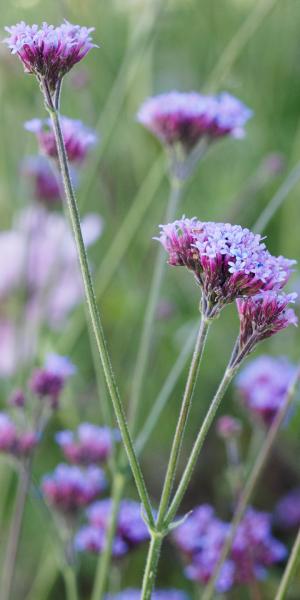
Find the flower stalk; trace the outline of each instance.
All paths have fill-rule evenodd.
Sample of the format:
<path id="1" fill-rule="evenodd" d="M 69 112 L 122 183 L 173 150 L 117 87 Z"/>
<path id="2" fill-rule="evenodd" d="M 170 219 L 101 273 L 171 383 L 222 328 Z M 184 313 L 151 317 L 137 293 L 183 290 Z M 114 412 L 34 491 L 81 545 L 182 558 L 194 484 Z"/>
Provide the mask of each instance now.
<path id="1" fill-rule="evenodd" d="M 275 598 L 275 600 L 284 600 L 288 591 L 291 580 L 297 566 L 299 560 L 300 550 L 300 527 L 295 541 L 287 564 Z"/>

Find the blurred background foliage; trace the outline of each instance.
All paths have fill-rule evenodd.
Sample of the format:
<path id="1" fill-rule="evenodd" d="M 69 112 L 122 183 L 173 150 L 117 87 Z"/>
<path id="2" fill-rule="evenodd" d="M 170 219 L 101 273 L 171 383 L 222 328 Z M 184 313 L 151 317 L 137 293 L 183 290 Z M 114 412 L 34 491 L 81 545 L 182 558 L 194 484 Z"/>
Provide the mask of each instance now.
<path id="1" fill-rule="evenodd" d="M 101 289 L 101 266 L 114 239 L 133 202 L 148 204 L 126 252 L 117 263 L 116 268 L 101 295 L 101 306 L 115 370 L 125 403 L 130 396 L 133 368 L 156 248 L 157 225 L 162 221 L 168 192 L 167 178 L 152 172 L 164 173 L 164 157 L 159 143 L 135 121 L 135 114 L 140 104 L 148 95 L 172 89 L 216 92 L 225 89 L 237 96 L 255 111 L 243 141 L 227 140 L 214 145 L 187 186 L 179 212 L 205 220 L 225 220 L 231 217 L 243 225 L 251 226 L 291 169 L 300 159 L 300 0 L 108 0 L 13 0 L 1 4 L 1 29 L 18 21 L 59 23 L 64 17 L 72 22 L 95 27 L 95 42 L 100 45 L 65 78 L 62 101 L 62 113 L 82 120 L 99 131 L 103 142 L 93 152 L 82 174 L 78 195 L 82 213 L 92 210 L 104 217 L 104 234 L 89 254 Z M 30 192 L 18 171 L 22 156 L 36 153 L 36 141 L 22 128 L 25 120 L 46 115 L 34 77 L 23 76 L 21 65 L 1 46 L 0 51 L 1 142 L 0 149 L 0 209 L 1 229 L 8 228 L 16 211 L 31 202 Z M 78 376 L 46 438 L 37 458 L 35 469 L 36 478 L 53 467 L 61 457 L 53 442 L 53 431 L 63 426 L 75 426 L 82 418 L 101 422 L 101 399 L 97 397 L 94 370 L 86 327 L 81 331 L 82 306 L 73 316 L 67 330 L 56 333 L 44 331 L 40 346 L 41 357 L 46 349 L 59 350 L 69 354 L 78 367 Z M 162 296 L 167 315 L 157 315 L 152 350 L 142 397 L 141 420 L 145 418 L 190 330 L 197 321 L 198 290 L 187 272 L 166 268 Z M 37 600 L 65 597 L 57 571 L 45 517 L 32 502 L 28 505 L 20 557 L 17 597 Z M 205 353 L 205 363 L 194 400 L 188 435 L 181 459 L 183 463 L 229 355 L 237 330 L 236 309 L 231 305 L 214 326 Z M 299 433 L 300 413 L 298 409 L 288 429 L 283 431 L 284 445 L 279 443 L 255 499 L 257 506 L 271 511 L 282 492 L 300 481 L 299 464 L 292 464 L 300 449 Z M 228 492 L 221 475 L 225 462 L 223 447 L 211 431 L 183 508 L 188 509 L 203 501 L 214 502 L 221 516 L 228 517 Z M 185 369 L 142 456 L 145 475 L 154 499 L 158 498 L 186 374 Z M 300 259 L 299 232 L 299 183 L 292 190 L 267 228 L 268 243 L 272 252 Z M 260 347 L 259 352 L 288 355 L 291 360 L 299 360 L 299 332 L 288 331 Z M 174 568 L 174 551 L 167 543 L 159 571 L 159 584 L 183 586 L 180 568 Z M 0 501 L 3 516 L 0 535 L 4 539 L 15 483 L 6 466 L 1 464 L 2 491 Z M 124 582 L 139 585 L 144 554 L 142 550 L 125 565 Z M 89 588 L 94 559 L 84 559 L 81 571 L 82 599 Z M 231 386 L 221 411 L 243 416 Z M 1 381 L 2 404 L 14 381 Z M 276 153 L 280 166 L 266 165 L 265 158 Z M 245 445 L 251 429 L 245 418 Z M 105 260 L 106 276 L 110 274 L 110 260 Z M 299 586 L 291 597 L 300 598 L 300 577 Z M 263 167 L 265 175 L 261 183 L 256 184 Z"/>

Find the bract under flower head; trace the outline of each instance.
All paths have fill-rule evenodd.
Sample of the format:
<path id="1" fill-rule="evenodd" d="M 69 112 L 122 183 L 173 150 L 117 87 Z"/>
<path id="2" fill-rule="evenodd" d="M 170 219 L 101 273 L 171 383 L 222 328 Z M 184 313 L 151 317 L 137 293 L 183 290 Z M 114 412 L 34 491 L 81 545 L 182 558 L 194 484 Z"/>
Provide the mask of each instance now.
<path id="1" fill-rule="evenodd" d="M 288 307 L 289 303 L 294 303 L 297 296 L 295 293 L 288 294 L 275 290 L 262 292 L 249 298 L 241 298 L 237 300 L 237 304 L 240 321 L 240 349 L 247 348 L 248 353 L 252 350 L 258 342 L 263 340 L 275 334 L 291 325 L 297 326 L 298 320 L 294 310 Z"/>
<path id="2" fill-rule="evenodd" d="M 262 355 L 247 364 L 237 377 L 235 381 L 237 389 L 241 395 L 244 404 L 247 409 L 254 417 L 258 417 L 266 426 L 270 425 L 284 403 L 289 386 L 293 378 L 296 368 L 289 360 L 284 357 L 277 357 Z"/>
<path id="3" fill-rule="evenodd" d="M 75 120 L 61 115 L 60 120 L 63 138 L 69 162 L 82 163 L 86 157 L 91 147 L 95 145 L 97 141 L 97 137 L 94 131 L 83 124 L 80 120 Z M 57 147 L 51 119 L 34 119 L 24 123 L 26 130 L 35 134 L 37 138 L 41 152 L 51 158 L 58 159 Z"/>
<path id="4" fill-rule="evenodd" d="M 82 60 L 87 53 L 96 45 L 92 43 L 91 34 L 94 29 L 71 24 L 66 21 L 59 26 L 55 27 L 44 22 L 41 26 L 35 24 L 31 26 L 23 22 L 5 28 L 9 35 L 4 41 L 7 45 L 13 54 L 17 54 L 24 65 L 25 72 L 35 74 L 40 81 L 44 80 L 48 86 L 51 93 L 55 92 L 58 84 L 66 73 L 77 63 Z"/>
<path id="5" fill-rule="evenodd" d="M 294 262 L 282 257 L 273 257 L 267 250 L 260 235 L 253 233 L 248 229 L 226 223 L 202 222 L 195 218 L 189 219 L 183 218 L 172 223 L 160 226 L 161 232 L 158 239 L 168 253 L 169 257 L 168 261 L 171 266 L 185 266 L 193 272 L 197 281 L 201 287 L 208 311 L 207 316 L 213 317 L 217 315 L 222 307 L 240 297 L 251 296 L 265 289 L 279 289 L 286 283 Z"/>
<path id="6" fill-rule="evenodd" d="M 149 98 L 142 105 L 137 115 L 137 120 L 168 146 L 180 144 L 185 152 L 189 152 L 204 136 L 209 140 L 214 140 L 221 137 L 230 136 L 238 138 L 244 136 L 244 125 L 253 113 L 239 100 L 227 93 L 222 93 L 216 96 L 208 96 L 194 92 L 184 93 L 174 91 Z"/>

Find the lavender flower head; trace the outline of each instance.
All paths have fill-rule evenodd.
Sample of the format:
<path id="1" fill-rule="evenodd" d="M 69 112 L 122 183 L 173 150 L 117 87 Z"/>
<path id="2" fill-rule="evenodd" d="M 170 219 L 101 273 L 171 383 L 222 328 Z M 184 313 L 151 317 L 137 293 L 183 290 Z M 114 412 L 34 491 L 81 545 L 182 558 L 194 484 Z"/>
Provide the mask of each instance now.
<path id="1" fill-rule="evenodd" d="M 19 428 L 9 415 L 3 412 L 0 412 L 0 453 L 9 454 L 18 458 L 27 458 L 38 443 L 38 434 L 31 429 Z"/>
<path id="2" fill-rule="evenodd" d="M 239 336 L 241 349 L 246 348 L 248 353 L 255 347 L 258 342 L 268 338 L 291 325 L 297 326 L 298 320 L 296 315 L 293 309 L 289 308 L 289 303 L 294 303 L 297 296 L 295 293 L 286 294 L 275 290 L 271 290 L 257 294 L 249 298 L 238 298 L 237 305 L 240 322 L 240 332 Z"/>
<path id="3" fill-rule="evenodd" d="M 91 147 L 95 145 L 97 141 L 97 137 L 94 131 L 84 125 L 80 120 L 75 120 L 61 115 L 60 120 L 62 132 L 68 159 L 71 163 L 82 163 L 85 159 Z M 58 159 L 57 147 L 53 128 L 51 123 L 51 119 L 36 119 L 31 120 L 24 123 L 25 129 L 35 134 L 40 148 L 41 152 L 50 158 Z"/>
<path id="4" fill-rule="evenodd" d="M 81 61 L 90 50 L 96 45 L 92 43 L 91 34 L 94 29 L 71 24 L 66 21 L 59 26 L 55 27 L 44 22 L 41 26 L 35 25 L 29 26 L 24 21 L 13 26 L 5 28 L 9 35 L 4 41 L 13 54 L 17 54 L 23 64 L 25 72 L 33 74 L 37 77 L 40 82 L 45 82 L 49 89 L 50 93 L 54 93 L 63 76 L 77 63 Z"/>
<path id="5" fill-rule="evenodd" d="M 152 600 L 188 600 L 188 597 L 186 593 L 180 590 L 172 589 L 165 589 L 163 590 L 157 590 L 152 593 Z M 140 600 L 141 594 L 141 590 L 128 588 L 118 593 L 113 595 L 109 594 L 105 596 L 105 600 Z"/>
<path id="6" fill-rule="evenodd" d="M 63 451 L 65 458 L 73 464 L 86 465 L 94 463 L 101 463 L 106 461 L 112 452 L 113 442 L 116 435 L 114 431 L 107 427 L 99 427 L 90 423 L 81 423 L 75 433 L 69 430 L 58 432 L 55 437 L 57 442 Z"/>
<path id="7" fill-rule="evenodd" d="M 149 539 L 149 533 L 141 514 L 141 508 L 140 504 L 132 500 L 122 500 L 120 506 L 117 521 L 116 535 L 114 540 L 113 553 L 115 557 L 122 556 L 141 543 Z M 87 509 L 87 516 L 89 525 L 82 528 L 78 533 L 75 542 L 77 550 L 99 553 L 103 550 L 105 543 L 105 535 L 111 512 L 111 508 L 112 504 L 110 499 L 104 499 L 96 502 Z"/>
<path id="8" fill-rule="evenodd" d="M 224 415 L 219 418 L 217 422 L 216 429 L 219 436 L 224 440 L 230 440 L 239 436 L 242 430 L 242 426 L 241 422 L 237 419 L 228 415 Z"/>
<path id="9" fill-rule="evenodd" d="M 251 296 L 263 290 L 280 289 L 285 285 L 290 274 L 294 262 L 282 257 L 273 257 L 267 250 L 260 235 L 252 233 L 249 229 L 244 229 L 240 226 L 222 223 L 202 222 L 195 218 L 189 219 L 184 217 L 172 223 L 160 226 L 161 231 L 158 239 L 168 253 L 168 263 L 173 266 L 185 266 L 194 273 L 195 279 L 202 289 L 207 312 L 206 316 L 212 318 L 218 314 L 223 306 L 238 298 Z"/>
<path id="10" fill-rule="evenodd" d="M 259 418 L 266 426 L 269 426 L 280 410 L 285 400 L 288 389 L 295 373 L 295 366 L 290 361 L 283 357 L 275 357 L 262 355 L 247 364 L 237 377 L 235 381 L 236 386 L 245 406 L 252 415 Z"/>
<path id="11" fill-rule="evenodd" d="M 149 98 L 142 105 L 137 115 L 138 121 L 154 134 L 164 144 L 168 146 L 181 145 L 185 153 L 190 152 L 203 137 L 210 141 L 227 136 L 239 138 L 244 136 L 244 125 L 253 113 L 241 102 L 229 94 L 224 92 L 216 96 L 207 96 L 195 92 L 183 93 L 174 91 Z"/>
<path id="12" fill-rule="evenodd" d="M 57 407 L 59 398 L 65 385 L 67 379 L 75 373 L 76 371 L 75 367 L 67 357 L 51 354 L 46 360 L 45 366 L 40 369 L 36 369 L 33 373 L 29 382 L 30 389 L 38 397 L 50 400 L 50 403 L 53 408 Z"/>
<path id="13" fill-rule="evenodd" d="M 21 170 L 22 175 L 29 177 L 32 182 L 34 196 L 37 201 L 43 203 L 47 206 L 55 205 L 61 203 L 61 193 L 58 180 L 49 164 L 48 160 L 42 156 L 29 156 L 22 161 Z M 73 183 L 75 179 L 74 176 L 72 176 Z"/>
<path id="14" fill-rule="evenodd" d="M 85 469 L 65 464 L 61 464 L 56 467 L 53 473 L 46 475 L 42 481 L 42 491 L 44 496 L 50 505 L 59 512 L 73 514 L 84 508 L 99 496 L 104 490 L 106 486 L 106 479 L 102 469 L 95 466 L 90 466 Z"/>
<path id="15" fill-rule="evenodd" d="M 281 528 L 288 529 L 299 528 L 300 524 L 300 488 L 296 488 L 291 491 L 284 496 L 277 504 L 275 511 L 275 521 Z"/>

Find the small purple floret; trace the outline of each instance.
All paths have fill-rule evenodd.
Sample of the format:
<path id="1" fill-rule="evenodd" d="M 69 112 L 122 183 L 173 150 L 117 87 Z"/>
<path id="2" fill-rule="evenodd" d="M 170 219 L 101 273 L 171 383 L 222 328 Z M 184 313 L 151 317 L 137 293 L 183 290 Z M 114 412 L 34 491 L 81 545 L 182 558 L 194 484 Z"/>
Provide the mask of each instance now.
<path id="1" fill-rule="evenodd" d="M 59 464 L 54 471 L 54 472 L 44 477 L 42 483 L 42 491 L 49 504 L 59 511 L 72 514 L 77 512 L 91 503 L 98 496 L 102 493 L 106 487 L 106 479 L 102 469 L 95 466 L 90 466 L 85 469 L 65 464 Z"/>
<path id="2" fill-rule="evenodd" d="M 219 418 L 217 422 L 216 429 L 218 434 L 222 439 L 226 440 L 230 440 L 237 437 L 241 434 L 242 428 L 241 421 L 229 415 L 224 415 Z"/>
<path id="3" fill-rule="evenodd" d="M 55 439 L 63 451 L 65 458 L 69 461 L 74 464 L 86 465 L 94 463 L 104 463 L 109 457 L 112 450 L 114 438 L 116 438 L 116 433 L 107 427 L 99 427 L 90 423 L 82 423 L 75 432 L 67 430 L 57 433 Z"/>
<path id="4" fill-rule="evenodd" d="M 296 488 L 291 491 L 284 496 L 277 504 L 275 511 L 275 518 L 276 524 L 285 529 L 291 529 L 300 527 L 300 488 Z"/>
<path id="5" fill-rule="evenodd" d="M 180 590 L 172 589 L 166 589 L 164 590 L 157 590 L 152 593 L 152 600 L 188 600 L 188 597 L 186 593 Z M 115 594 L 105 596 L 105 600 L 140 600 L 141 594 L 141 590 L 129 588 Z"/>

